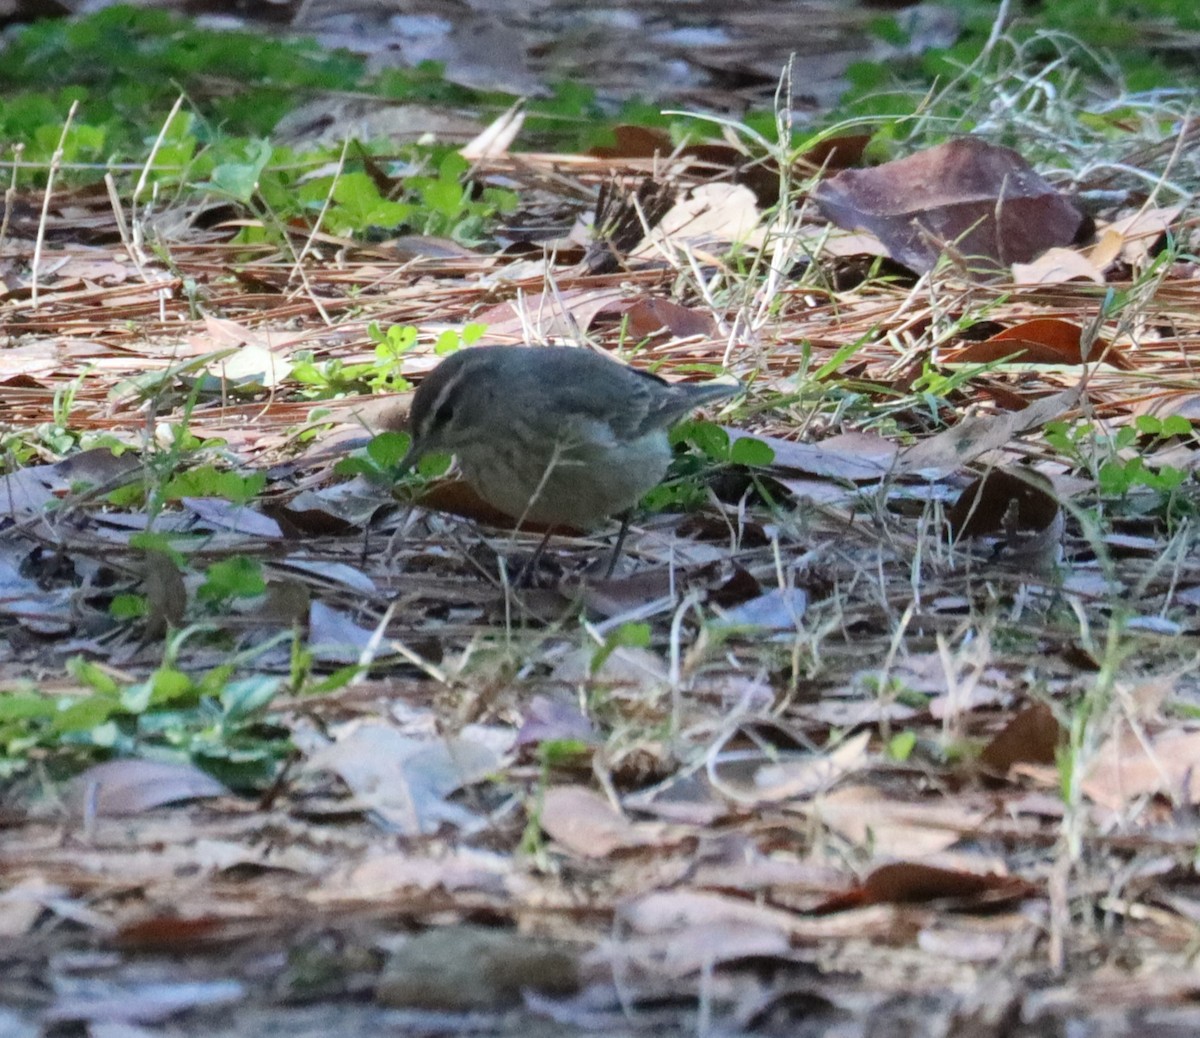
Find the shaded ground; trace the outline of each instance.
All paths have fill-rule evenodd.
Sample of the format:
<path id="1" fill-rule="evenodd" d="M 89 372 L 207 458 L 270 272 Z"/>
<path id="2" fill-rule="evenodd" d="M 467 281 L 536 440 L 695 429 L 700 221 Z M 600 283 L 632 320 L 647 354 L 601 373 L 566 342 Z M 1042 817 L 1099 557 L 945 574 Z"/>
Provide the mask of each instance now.
<path id="1" fill-rule="evenodd" d="M 190 4 L 173 1 L 156 4 L 208 18 L 240 20 L 315 35 L 322 44 L 368 55 L 375 69 L 435 60 L 444 64 L 448 80 L 477 88 L 536 96 L 564 78 L 588 84 L 610 101 L 635 97 L 728 111 L 770 102 L 782 68 L 794 53 L 802 73 L 795 100 L 799 110 L 825 111 L 838 100 L 848 63 L 913 52 L 952 41 L 959 21 L 952 11 L 911 9 L 897 15 L 913 36 L 901 49 L 885 45 L 866 31 L 866 24 L 880 12 L 855 4 L 774 0 L 752 5 L 662 1 L 632 5 L 583 3 L 576 0 L 505 0 L 483 4 L 438 0 L 356 3 L 340 0 L 249 6 L 206 2 Z"/>

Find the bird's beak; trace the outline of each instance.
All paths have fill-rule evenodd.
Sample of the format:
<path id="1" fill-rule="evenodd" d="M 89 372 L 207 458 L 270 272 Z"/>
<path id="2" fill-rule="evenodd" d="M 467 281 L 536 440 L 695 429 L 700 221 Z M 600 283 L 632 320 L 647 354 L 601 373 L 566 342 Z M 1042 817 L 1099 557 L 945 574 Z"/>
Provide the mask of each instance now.
<path id="1" fill-rule="evenodd" d="M 397 478 L 404 476 L 415 466 L 425 452 L 423 445 L 414 437 L 406 454 L 401 461 L 395 474 Z"/>

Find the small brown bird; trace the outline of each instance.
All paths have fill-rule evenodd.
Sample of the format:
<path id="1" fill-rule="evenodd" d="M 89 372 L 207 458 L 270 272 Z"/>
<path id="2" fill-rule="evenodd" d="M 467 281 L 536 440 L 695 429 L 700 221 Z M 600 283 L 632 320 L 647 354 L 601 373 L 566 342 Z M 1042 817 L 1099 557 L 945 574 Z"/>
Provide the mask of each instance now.
<path id="1" fill-rule="evenodd" d="M 412 444 L 401 468 L 408 468 L 427 452 L 454 453 L 463 476 L 483 500 L 519 521 L 586 530 L 610 515 L 627 512 L 664 477 L 672 456 L 667 431 L 696 407 L 734 395 L 741 387 L 726 383 L 691 384 L 667 382 L 655 375 L 620 364 L 584 347 L 489 346 L 461 350 L 445 359 L 417 386 L 409 419 Z"/>

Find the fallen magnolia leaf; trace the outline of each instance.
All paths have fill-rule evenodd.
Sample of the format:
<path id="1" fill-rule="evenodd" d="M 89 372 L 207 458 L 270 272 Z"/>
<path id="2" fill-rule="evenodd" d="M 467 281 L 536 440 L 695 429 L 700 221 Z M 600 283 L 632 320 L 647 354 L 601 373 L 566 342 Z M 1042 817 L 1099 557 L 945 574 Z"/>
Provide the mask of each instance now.
<path id="1" fill-rule="evenodd" d="M 1086 355 L 1083 348 L 1084 329 L 1077 324 L 1056 318 L 1038 318 L 1006 329 L 981 342 L 973 343 L 942 355 L 940 359 L 943 363 L 994 363 L 1072 365 L 1101 362 L 1122 370 L 1131 370 L 1134 366 L 1108 341 L 1099 337 L 1089 344 Z"/>
<path id="2" fill-rule="evenodd" d="M 716 334 L 716 320 L 710 311 L 683 306 L 670 300 L 646 296 L 637 300 L 624 311 L 629 336 L 635 340 L 644 340 L 665 332 L 669 338 L 682 338 L 694 336 L 710 337 Z"/>
<path id="3" fill-rule="evenodd" d="M 905 450 L 898 459 L 895 468 L 896 475 L 922 474 L 930 479 L 950 474 L 961 466 L 987 452 L 1007 445 L 1020 433 L 1036 428 L 1064 414 L 1074 407 L 1082 394 L 1082 384 L 1067 390 L 1039 399 L 1022 410 L 991 416 L 967 416 L 956 425 Z"/>
<path id="4" fill-rule="evenodd" d="M 983 750 L 979 758 L 981 764 L 998 775 L 1005 776 L 1013 765 L 1023 763 L 1049 765 L 1055 764 L 1057 751 L 1063 737 L 1063 731 L 1049 706 L 1042 702 L 1028 707 L 1011 719 Z"/>
<path id="5" fill-rule="evenodd" d="M 742 438 L 755 439 L 769 446 L 775 455 L 769 467 L 773 470 L 795 470 L 815 476 L 852 482 L 872 482 L 882 479 L 889 473 L 898 453 L 896 444 L 874 433 L 852 432 L 838 434 L 815 443 L 803 443 L 726 427 L 731 444 Z"/>
<path id="6" fill-rule="evenodd" d="M 1105 283 L 1103 268 L 1099 268 L 1089 255 L 1075 249 L 1056 247 L 1047 250 L 1030 263 L 1012 263 L 1012 283 L 1018 286 L 1062 284 L 1078 280 L 1101 284 Z"/>
<path id="7" fill-rule="evenodd" d="M 914 858 L 930 856 L 948 849 L 976 830 L 988 815 L 988 810 L 959 798 L 947 798 L 937 801 L 902 800 L 870 785 L 859 784 L 842 787 L 815 800 L 810 811 L 825 825 L 855 845 L 870 849 L 877 856 Z"/>
<path id="8" fill-rule="evenodd" d="M 1030 167 L 1017 152 L 966 136 L 868 170 L 846 170 L 820 184 L 812 196 L 823 214 L 840 227 L 850 230 L 866 229 L 880 237 L 892 257 L 920 274 L 932 270 L 945 252 L 951 252 L 972 267 L 981 265 L 995 272 L 1014 263 L 1028 263 L 1049 247 L 1073 245 L 1089 222 L 1083 213 Z"/>
<path id="9" fill-rule="evenodd" d="M 1031 897 L 1037 890 L 1030 883 L 1018 877 L 995 874 L 981 874 L 920 863 L 901 861 L 887 864 L 873 870 L 859 886 L 830 900 L 819 910 L 825 912 L 878 904 L 906 904 L 936 901 L 949 901 L 960 907 L 983 904 L 993 905 Z"/>
<path id="10" fill-rule="evenodd" d="M 812 797 L 829 789 L 848 774 L 865 764 L 870 731 L 863 731 L 827 751 L 786 750 L 760 742 L 754 750 L 729 747 L 728 740 L 718 744 L 709 752 L 708 773 L 712 786 L 729 799 L 742 805 L 774 803 Z"/>
<path id="11" fill-rule="evenodd" d="M 605 798 L 583 786 L 557 786 L 545 792 L 539 819 L 541 827 L 551 838 L 578 856 L 590 858 L 604 858 L 618 850 L 629 850 L 661 845 L 669 840 L 670 829 L 661 823 L 635 823 L 622 816 Z"/>
<path id="12" fill-rule="evenodd" d="M 969 484 L 947 512 L 947 520 L 956 539 L 971 537 L 1004 536 L 1012 539 L 1020 536 L 1042 533 L 1052 525 L 1062 512 L 1047 477 L 1031 469 L 992 468 Z"/>
<path id="13" fill-rule="evenodd" d="M 73 780 L 66 800 L 73 814 L 82 817 L 132 815 L 175 802 L 229 795 L 229 790 L 210 775 L 191 764 L 165 762 L 131 758 L 105 762 L 90 767 Z"/>
<path id="14" fill-rule="evenodd" d="M 1126 729 L 1105 741 L 1088 766 L 1080 789 L 1094 803 L 1116 813 L 1141 798 L 1162 794 L 1176 803 L 1189 804 L 1200 803 L 1200 731 L 1164 731 L 1150 738 Z"/>
<path id="15" fill-rule="evenodd" d="M 307 759 L 306 769 L 336 773 L 353 793 L 360 809 L 374 812 L 389 826 L 407 835 L 428 834 L 445 822 L 467 827 L 478 821 L 473 813 L 447 799 L 457 789 L 481 781 L 498 769 L 501 757 L 489 746 L 467 737 L 412 738 L 381 722 L 350 725 L 337 741 L 318 749 Z"/>

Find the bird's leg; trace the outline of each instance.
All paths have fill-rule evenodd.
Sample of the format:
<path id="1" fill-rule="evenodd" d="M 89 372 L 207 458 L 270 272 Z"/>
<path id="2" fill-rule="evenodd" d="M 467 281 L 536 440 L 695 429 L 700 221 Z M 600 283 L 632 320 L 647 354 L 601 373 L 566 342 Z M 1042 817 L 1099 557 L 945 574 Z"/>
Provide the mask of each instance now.
<path id="1" fill-rule="evenodd" d="M 550 526 L 530 557 L 522 566 L 515 579 L 515 587 L 525 587 L 531 582 L 544 551 L 550 539 L 556 531 L 555 526 Z"/>
<path id="2" fill-rule="evenodd" d="M 613 575 L 627 536 L 634 509 L 627 509 L 621 516 L 621 524 L 616 541 L 613 548 L 605 574 L 605 579 L 611 579 Z"/>

